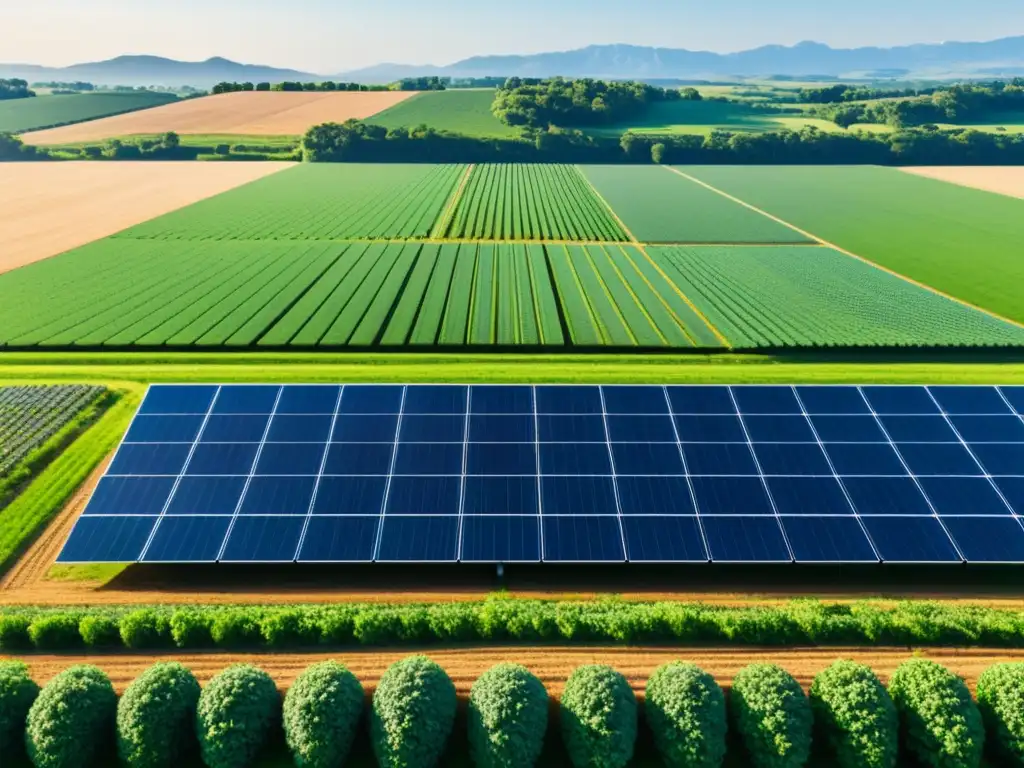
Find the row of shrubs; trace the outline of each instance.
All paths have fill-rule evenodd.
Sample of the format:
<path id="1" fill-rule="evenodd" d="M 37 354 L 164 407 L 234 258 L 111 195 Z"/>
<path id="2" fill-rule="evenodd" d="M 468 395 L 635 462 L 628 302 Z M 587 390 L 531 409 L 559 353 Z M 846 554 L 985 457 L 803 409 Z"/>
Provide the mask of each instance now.
<path id="1" fill-rule="evenodd" d="M 989 647 L 1024 647 L 1024 612 L 928 602 L 829 604 L 805 599 L 770 607 L 724 607 L 674 602 L 584 601 L 542 601 L 493 596 L 483 601 L 390 605 L 362 603 L 279 607 L 232 606 L 55 609 L 0 607 L 0 651 L 102 649 L 296 648 L 468 642 L 563 642 L 790 645 L 983 645 Z"/>
<path id="2" fill-rule="evenodd" d="M 657 669 L 646 682 L 643 737 L 652 740 L 666 768 L 714 768 L 722 765 L 728 749 L 739 749 L 744 764 L 757 768 L 801 768 L 814 753 L 840 768 L 894 768 L 901 753 L 930 768 L 978 768 L 988 739 L 989 754 L 1011 765 L 1024 765 L 1024 664 L 999 664 L 982 673 L 975 704 L 964 682 L 940 664 L 913 658 L 894 671 L 887 690 L 867 666 L 840 660 L 817 675 L 807 696 L 792 675 L 772 664 L 752 664 L 736 674 L 728 698 L 711 676 L 693 664 L 673 661 Z M 157 663 L 137 678 L 118 699 L 108 677 L 94 666 L 73 666 L 51 680 L 41 692 L 21 662 L 0 662 L 0 756 L 14 758 L 24 750 L 35 768 L 86 768 L 114 752 L 128 768 L 172 768 L 200 756 L 208 768 L 246 768 L 282 733 L 298 768 L 340 768 L 350 756 L 366 707 L 364 690 L 354 675 L 340 663 L 328 661 L 309 667 L 281 697 L 273 679 L 256 667 L 238 664 L 221 672 L 202 688 L 188 669 L 177 663 Z M 557 709 L 557 722 L 549 734 L 549 697 L 541 681 L 523 666 L 503 663 L 478 677 L 470 691 L 466 721 L 470 757 L 477 768 L 529 768 L 535 765 L 548 739 L 559 733 L 567 756 L 574 768 L 620 768 L 630 763 L 640 731 L 640 706 L 627 679 L 609 666 L 591 665 L 576 668 L 567 681 Z M 422 655 L 397 661 L 384 673 L 370 700 L 368 719 L 371 748 L 381 768 L 431 768 L 439 763 L 454 728 L 458 707 L 455 685 L 441 667 Z"/>

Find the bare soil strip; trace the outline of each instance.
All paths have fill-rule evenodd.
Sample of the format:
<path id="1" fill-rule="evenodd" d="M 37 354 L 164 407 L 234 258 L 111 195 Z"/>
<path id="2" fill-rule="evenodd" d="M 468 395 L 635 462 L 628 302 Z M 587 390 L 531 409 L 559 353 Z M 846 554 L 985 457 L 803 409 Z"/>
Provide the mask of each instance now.
<path id="1" fill-rule="evenodd" d="M 414 95 L 411 91 L 384 91 L 380 92 L 237 92 L 187 100 L 145 110 L 62 127 L 23 134 L 24 143 L 32 145 L 53 145 L 97 141 L 109 138 L 162 133 L 172 131 L 181 134 L 202 135 L 206 134 L 271 136 L 304 134 L 313 125 L 329 122 L 343 122 L 351 118 L 366 119 Z"/>
<path id="2" fill-rule="evenodd" d="M 905 172 L 972 188 L 1024 199 L 1024 166 L 941 167 L 910 167 L 899 169 Z"/>
<path id="3" fill-rule="evenodd" d="M 0 178 L 0 273 L 41 260 L 116 233 L 126 228 L 290 167 L 291 163 L 250 162 L 221 163 L 171 162 L 84 162 L 6 163 Z"/>
<path id="4" fill-rule="evenodd" d="M 496 663 L 511 661 L 523 664 L 539 677 L 553 696 L 559 696 L 571 671 L 582 664 L 609 664 L 626 676 L 637 694 L 642 694 L 649 675 L 661 664 L 680 659 L 698 664 L 724 686 L 730 685 L 737 671 L 750 663 L 767 660 L 788 670 L 806 690 L 816 674 L 839 658 L 854 659 L 871 667 L 885 683 L 896 667 L 915 655 L 935 660 L 964 678 L 973 690 L 980 674 L 994 663 L 1024 660 L 1024 650 L 876 648 L 757 648 L 547 647 L 476 647 L 476 648 L 355 650 L 295 654 L 289 653 L 163 653 L 100 655 L 31 655 L 19 657 L 28 663 L 33 678 L 41 685 L 72 664 L 94 664 L 106 672 L 119 692 L 150 665 L 161 660 L 177 660 L 190 668 L 202 684 L 232 663 L 251 663 L 263 669 L 285 690 L 308 665 L 329 659 L 344 662 L 366 688 L 372 690 L 389 664 L 413 653 L 425 653 L 444 668 L 464 697 L 477 677 Z"/>

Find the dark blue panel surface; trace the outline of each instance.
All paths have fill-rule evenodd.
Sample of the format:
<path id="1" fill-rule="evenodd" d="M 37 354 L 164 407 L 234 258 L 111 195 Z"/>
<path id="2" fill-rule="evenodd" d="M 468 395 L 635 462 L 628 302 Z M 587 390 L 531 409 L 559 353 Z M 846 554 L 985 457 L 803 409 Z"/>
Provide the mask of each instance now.
<path id="1" fill-rule="evenodd" d="M 539 437 L 540 442 L 599 442 L 604 443 L 607 439 L 605 431 L 604 421 L 600 415 L 579 415 L 575 416 L 559 415 L 539 415 L 538 419 Z"/>
<path id="2" fill-rule="evenodd" d="M 323 414 L 330 415 L 334 413 L 341 389 L 338 385 L 289 385 L 284 387 L 276 409 L 276 414 Z"/>
<path id="3" fill-rule="evenodd" d="M 622 515 L 691 515 L 696 512 L 686 477 L 653 476 L 621 476 L 616 479 Z"/>
<path id="4" fill-rule="evenodd" d="M 452 385 L 409 385 L 407 389 L 403 413 L 410 414 L 466 414 L 467 410 L 468 387 Z"/>
<path id="5" fill-rule="evenodd" d="M 186 516 L 182 517 L 166 517 L 160 522 L 142 561 L 149 562 L 179 563 L 188 562 L 215 562 L 219 554 L 231 521 L 231 517 L 203 517 Z"/>
<path id="6" fill-rule="evenodd" d="M 259 444 L 247 443 L 197 443 L 186 470 L 187 475 L 246 475 L 252 471 L 259 448 Z"/>
<path id="7" fill-rule="evenodd" d="M 149 388 L 139 410 L 139 414 L 204 414 L 208 411 L 218 387 L 210 385 L 154 385 Z"/>
<path id="8" fill-rule="evenodd" d="M 976 443 L 971 446 L 972 452 L 990 475 L 1024 475 L 1024 444 L 982 444 Z"/>
<path id="9" fill-rule="evenodd" d="M 82 515 L 157 515 L 162 512 L 176 481 L 176 477 L 120 477 L 104 476 L 99 482 Z"/>
<path id="10" fill-rule="evenodd" d="M 832 472 L 821 446 L 816 443 L 755 443 L 753 447 L 763 474 L 768 475 L 831 475 Z"/>
<path id="11" fill-rule="evenodd" d="M 462 522 L 463 526 L 461 560 L 465 562 L 505 563 L 518 562 L 539 562 L 541 558 L 540 545 L 540 522 L 538 517 L 478 516 L 464 516 Z"/>
<path id="12" fill-rule="evenodd" d="M 263 445 L 256 467 L 255 474 L 260 475 L 318 475 L 326 448 L 326 444 L 302 443 L 268 443 Z"/>
<path id="13" fill-rule="evenodd" d="M 796 562 L 821 563 L 877 562 L 878 558 L 860 524 L 855 517 L 782 517 L 782 522 Z"/>
<path id="14" fill-rule="evenodd" d="M 853 386 L 797 386 L 797 392 L 800 400 L 803 404 L 806 413 L 813 415 L 843 415 L 870 414 L 870 410 L 867 405 L 858 388 Z"/>
<path id="15" fill-rule="evenodd" d="M 213 415 L 208 419 L 201 436 L 201 442 L 250 442 L 257 443 L 261 442 L 266 431 L 270 418 L 266 413 L 262 415 Z"/>
<path id="16" fill-rule="evenodd" d="M 618 510 L 615 499 L 615 491 L 612 477 L 587 477 L 543 476 L 541 480 L 542 498 L 541 502 L 543 515 L 618 515 Z"/>
<path id="17" fill-rule="evenodd" d="M 461 490 L 461 477 L 410 477 L 396 476 L 391 479 L 385 510 L 387 515 L 457 515 L 459 511 Z"/>
<path id="18" fill-rule="evenodd" d="M 674 417 L 679 438 L 683 442 L 746 442 L 746 436 L 738 416 L 734 415 L 679 415 Z"/>
<path id="19" fill-rule="evenodd" d="M 559 443 L 540 444 L 541 470 L 543 474 L 588 475 L 611 475 L 611 468 L 608 445 L 601 443 L 581 443 L 575 444 Z"/>
<path id="20" fill-rule="evenodd" d="M 243 499 L 240 515 L 307 515 L 316 483 L 316 477 L 254 477 L 250 482 Z"/>
<path id="21" fill-rule="evenodd" d="M 513 386 L 505 385 L 487 386 L 477 385 L 471 387 L 471 402 L 470 409 L 473 414 L 532 414 L 534 409 L 533 404 L 533 392 L 531 386 Z"/>
<path id="22" fill-rule="evenodd" d="M 781 386 L 737 386 L 732 388 L 740 413 L 744 416 L 758 414 L 802 414 L 802 410 L 795 396 L 791 387 Z"/>
<path id="23" fill-rule="evenodd" d="M 399 441 L 406 442 L 464 442 L 466 429 L 466 415 L 411 415 L 407 414 L 402 416 Z"/>
<path id="24" fill-rule="evenodd" d="M 107 472 L 112 475 L 178 475 L 182 470 L 192 448 L 190 444 L 173 443 L 169 444 L 121 444 Z"/>
<path id="25" fill-rule="evenodd" d="M 393 444 L 379 443 L 332 443 L 329 449 L 324 467 L 324 475 L 387 475 L 390 470 L 394 448 Z"/>
<path id="26" fill-rule="evenodd" d="M 1003 386 L 998 388 L 1002 394 L 1016 412 L 1021 415 L 1024 415 L 1024 386 Z"/>
<path id="27" fill-rule="evenodd" d="M 663 416 L 638 415 L 628 416 L 618 415 L 607 417 L 610 440 L 621 442 L 665 442 L 676 443 L 676 436 L 672 422 L 667 415 Z"/>
<path id="28" fill-rule="evenodd" d="M 405 443 L 399 445 L 394 470 L 395 475 L 449 475 L 462 473 L 464 446 L 460 443 Z"/>
<path id="29" fill-rule="evenodd" d="M 987 478 L 979 477 L 975 478 L 953 477 L 924 477 L 919 480 L 938 515 L 982 515 L 999 516 L 1010 515 L 1011 511 Z"/>
<path id="30" fill-rule="evenodd" d="M 536 391 L 537 413 L 542 414 L 602 414 L 602 408 L 600 392 L 597 387 L 589 386 L 537 386 Z"/>
<path id="31" fill-rule="evenodd" d="M 240 476 L 232 477 L 185 477 L 181 479 L 166 511 L 166 515 L 205 515 L 230 516 L 234 514 L 248 478 Z"/>
<path id="32" fill-rule="evenodd" d="M 623 414 L 637 414 L 668 415 L 668 407 L 663 388 L 659 386 L 602 386 L 605 403 L 605 411 L 608 415 Z"/>
<path id="33" fill-rule="evenodd" d="M 943 517 L 943 522 L 957 544 L 967 562 L 984 563 L 1019 563 L 1024 561 L 1024 531 L 1017 520 L 1011 517 L 990 518 L 978 517 Z"/>
<path id="34" fill-rule="evenodd" d="M 901 443 L 896 446 L 913 475 L 980 475 L 984 473 L 962 444 L 938 443 L 931 444 L 913 443 Z"/>
<path id="35" fill-rule="evenodd" d="M 616 474 L 625 475 L 680 475 L 685 474 L 678 445 L 674 443 L 614 443 L 612 447 Z"/>
<path id="36" fill-rule="evenodd" d="M 137 415 L 133 421 L 125 437 L 125 442 L 193 442 L 198 434 L 205 417 L 201 415 L 180 415 L 176 416 L 158 415 L 151 416 Z"/>
<path id="37" fill-rule="evenodd" d="M 702 516 L 701 521 L 704 527 L 712 561 L 725 562 L 790 562 L 791 558 L 787 549 L 785 540 L 776 517 L 732 517 Z"/>
<path id="38" fill-rule="evenodd" d="M 381 513 L 388 478 L 381 476 L 338 476 L 336 477 L 322 477 L 317 488 L 313 510 L 313 515 L 376 515 Z"/>
<path id="39" fill-rule="evenodd" d="M 328 440 L 331 432 L 332 415 L 286 415 L 276 414 L 271 422 L 269 431 L 266 439 L 271 442 L 293 442 L 322 443 Z"/>
<path id="40" fill-rule="evenodd" d="M 691 475 L 753 475 L 758 473 L 749 445 L 744 443 L 684 443 L 683 450 L 688 470 Z"/>
<path id="41" fill-rule="evenodd" d="M 712 514 L 735 515 L 774 515 L 773 510 L 761 479 L 757 477 L 691 477 L 698 512 L 703 515 Z"/>
<path id="42" fill-rule="evenodd" d="M 772 416 L 744 415 L 743 420 L 751 440 L 755 442 L 768 442 L 772 443 L 791 442 L 815 442 L 816 438 L 806 417 L 802 415 L 796 416 Z"/>
<path id="43" fill-rule="evenodd" d="M 1017 416 L 980 416 L 950 416 L 951 422 L 965 442 L 1024 442 L 1024 422 Z"/>
<path id="44" fill-rule="evenodd" d="M 398 414 L 382 414 L 380 415 L 341 415 L 336 418 L 331 439 L 335 442 L 380 442 L 391 443 L 395 442 L 398 425 Z"/>
<path id="45" fill-rule="evenodd" d="M 1009 504 L 1018 515 L 1024 516 L 1024 477 L 998 477 L 993 479 L 1003 496 Z"/>
<path id="46" fill-rule="evenodd" d="M 894 449 L 888 444 L 827 443 L 825 448 L 835 470 L 840 475 L 888 475 L 895 476 L 908 474 Z"/>
<path id="47" fill-rule="evenodd" d="M 736 410 L 728 388 L 724 386 L 667 386 L 673 414 L 735 414 Z"/>
<path id="48" fill-rule="evenodd" d="M 576 516 L 578 517 L 544 517 L 542 521 L 544 546 L 544 561 L 549 562 L 621 562 L 625 560 L 620 524 L 617 517 Z"/>
<path id="49" fill-rule="evenodd" d="M 221 558 L 222 562 L 288 562 L 294 559 L 305 523 L 305 518 L 301 516 L 280 517 L 240 517 L 236 519 L 230 532 Z"/>
<path id="50" fill-rule="evenodd" d="M 380 520 L 380 516 L 353 517 L 314 517 L 309 522 L 298 558 L 299 562 L 369 562 L 373 559 Z"/>
<path id="51" fill-rule="evenodd" d="M 470 476 L 466 478 L 463 507 L 463 515 L 538 515 L 538 481 L 536 477 L 488 477 Z"/>
<path id="52" fill-rule="evenodd" d="M 531 415 L 472 415 L 469 421 L 469 440 L 473 442 L 533 442 L 535 438 L 535 418 Z"/>
<path id="53" fill-rule="evenodd" d="M 913 479 L 894 477 L 843 477 L 843 483 L 857 512 L 863 516 L 890 515 L 933 515 L 932 511 Z"/>
<path id="54" fill-rule="evenodd" d="M 384 517 L 377 560 L 387 562 L 453 562 L 457 559 L 459 520 L 458 516 L 406 517 Z"/>
<path id="55" fill-rule="evenodd" d="M 888 440 L 873 416 L 834 416 L 825 415 L 812 417 L 812 421 L 819 438 L 824 442 L 854 442 L 859 443 L 884 442 Z"/>
<path id="56" fill-rule="evenodd" d="M 58 563 L 133 562 L 138 560 L 158 517 L 123 516 L 119 517 L 82 517 L 76 523 L 57 560 Z"/>
<path id="57" fill-rule="evenodd" d="M 881 415 L 888 414 L 940 414 L 940 409 L 928 394 L 923 387 L 913 386 L 882 385 L 861 387 L 862 391 L 875 412 Z"/>
<path id="58" fill-rule="evenodd" d="M 535 443 L 469 443 L 467 447 L 466 473 L 473 475 L 537 475 L 537 451 Z"/>
<path id="59" fill-rule="evenodd" d="M 213 414 L 271 414 L 281 388 L 277 386 L 249 385 L 226 385 L 221 387 L 213 408 Z"/>
<path id="60" fill-rule="evenodd" d="M 891 440 L 895 442 L 958 442 L 957 436 L 944 417 L 940 415 L 932 416 L 882 416 L 881 421 Z"/>
<path id="61" fill-rule="evenodd" d="M 994 387 L 978 386 L 936 386 L 928 388 L 932 395 L 947 414 L 1009 414 L 1013 412 Z"/>
<path id="62" fill-rule="evenodd" d="M 863 517 L 863 522 L 884 562 L 921 563 L 955 563 L 962 561 L 936 517 Z"/>
<path id="63" fill-rule="evenodd" d="M 404 387 L 400 385 L 346 385 L 343 392 L 338 412 L 342 414 L 396 414 L 400 412 Z"/>
<path id="64" fill-rule="evenodd" d="M 850 515 L 854 512 L 838 481 L 832 477 L 769 477 L 767 481 L 775 507 L 780 515 Z"/>
<path id="65" fill-rule="evenodd" d="M 707 562 L 709 558 L 704 545 L 700 525 L 696 517 L 680 517 L 634 517 L 624 518 L 622 522 L 626 543 L 627 559 L 632 562 Z"/>

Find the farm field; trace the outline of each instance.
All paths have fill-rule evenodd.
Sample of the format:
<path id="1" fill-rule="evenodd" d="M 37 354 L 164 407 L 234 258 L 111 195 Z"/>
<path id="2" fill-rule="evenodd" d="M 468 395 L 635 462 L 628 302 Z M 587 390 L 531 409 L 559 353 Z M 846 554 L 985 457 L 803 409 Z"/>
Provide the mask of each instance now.
<path id="1" fill-rule="evenodd" d="M 625 240 L 626 236 L 576 167 L 569 165 L 539 165 L 487 164 L 474 167 L 450 220 L 442 234 L 449 238 L 499 240 L 575 240 L 612 241 Z"/>
<path id="2" fill-rule="evenodd" d="M 648 135 L 707 135 L 717 130 L 752 133 L 758 133 L 786 129 L 799 130 L 805 127 L 814 127 L 822 131 L 839 132 L 843 130 L 833 122 L 813 117 L 760 109 L 752 105 L 734 101 L 722 102 L 705 100 L 664 102 L 652 103 L 640 118 L 608 126 L 584 129 L 589 133 L 607 136 L 618 136 L 626 131 Z M 703 95 L 708 89 L 697 87 Z"/>
<path id="3" fill-rule="evenodd" d="M 57 385 L 47 386 L 0 387 L 0 476 L 8 477 L 19 463 L 61 430 L 83 409 L 101 393 L 101 388 L 82 385 Z"/>
<path id="4" fill-rule="evenodd" d="M 50 163 L 5 163 L 0 178 L 0 273 L 42 260 L 115 233 L 125 228 L 250 182 L 285 170 L 291 164 L 255 163 L 118 162 L 113 163 L 74 162 Z"/>
<path id="5" fill-rule="evenodd" d="M 365 119 L 412 96 L 412 92 L 385 91 L 381 92 L 236 92 L 185 100 L 143 113 L 119 115 L 79 125 L 27 133 L 22 136 L 26 144 L 44 146 L 98 141 L 109 138 L 162 133 L 170 131 L 186 134 L 265 135 L 300 135 L 313 125 L 328 122 L 343 122 L 349 118 Z"/>
<path id="6" fill-rule="evenodd" d="M 1024 201 L 924 178 L 895 169 L 867 166 L 845 167 L 772 167 L 705 166 L 683 168 L 687 174 L 883 267 L 1012 320 L 1024 323 L 1024 294 L 1018 288 L 1024 281 L 1024 260 L 1020 259 L 1020 245 L 1024 238 Z"/>
<path id="7" fill-rule="evenodd" d="M 649 243 L 790 243 L 809 242 L 809 238 L 789 228 L 710 191 L 659 166 L 580 166 L 581 171 L 639 241 Z"/>
<path id="8" fill-rule="evenodd" d="M 116 93 L 91 93 L 87 94 L 38 96 L 34 98 L 0 101 L 0 133 L 21 133 L 70 124 L 167 105 L 179 101 L 175 95 L 166 93 L 144 92 Z"/>
<path id="9" fill-rule="evenodd" d="M 366 122 L 373 125 L 379 125 L 389 129 L 410 128 L 425 125 L 439 131 L 449 131 L 471 136 L 484 137 L 509 138 L 521 135 L 519 130 L 500 121 L 491 113 L 491 106 L 494 100 L 494 91 L 487 89 L 453 89 L 444 91 L 432 91 L 419 93 L 369 118 Z"/>
<path id="10" fill-rule="evenodd" d="M 962 167 L 944 166 L 942 167 L 909 167 L 901 169 L 905 172 L 924 177 L 1017 198 L 1024 198 L 1024 167 L 1019 166 L 987 167 Z"/>

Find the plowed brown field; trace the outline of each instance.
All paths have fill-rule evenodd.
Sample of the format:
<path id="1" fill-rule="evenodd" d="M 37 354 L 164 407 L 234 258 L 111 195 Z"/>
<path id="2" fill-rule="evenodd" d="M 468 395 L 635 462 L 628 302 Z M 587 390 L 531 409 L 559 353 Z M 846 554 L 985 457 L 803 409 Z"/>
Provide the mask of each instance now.
<path id="1" fill-rule="evenodd" d="M 1024 198 L 1024 167 L 1015 166 L 999 167 L 986 167 L 917 167 L 901 169 L 907 172 L 926 177 L 1014 197 Z"/>
<path id="2" fill-rule="evenodd" d="M 155 134 L 171 131 L 181 134 L 269 135 L 299 135 L 316 124 L 368 118 L 414 95 L 411 91 L 383 91 L 379 92 L 237 92 L 181 101 L 159 107 L 57 128 L 27 133 L 21 136 L 25 143 L 32 145 L 50 145 L 97 141 L 114 137 Z"/>
<path id="3" fill-rule="evenodd" d="M 141 162 L 105 162 L 5 163 L 0 178 L 0 273 L 44 259 L 115 233 L 128 227 L 290 167 L 291 163 L 255 162 L 251 163 Z"/>

